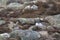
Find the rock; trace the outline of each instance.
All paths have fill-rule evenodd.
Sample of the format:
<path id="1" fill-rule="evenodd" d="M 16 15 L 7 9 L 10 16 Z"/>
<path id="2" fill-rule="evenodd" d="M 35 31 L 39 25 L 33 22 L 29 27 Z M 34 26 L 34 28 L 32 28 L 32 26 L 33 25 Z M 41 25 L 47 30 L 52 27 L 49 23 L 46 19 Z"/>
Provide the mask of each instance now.
<path id="1" fill-rule="evenodd" d="M 11 4 L 7 5 L 7 8 L 16 9 L 23 9 L 24 7 L 24 5 L 19 3 L 9 3 Z"/>
<path id="2" fill-rule="evenodd" d="M 60 15 L 59 14 L 54 16 L 53 17 L 56 22 L 56 24 L 60 24 Z"/>
<path id="3" fill-rule="evenodd" d="M 60 24 L 56 24 L 58 25 L 54 25 L 54 26 L 56 30 L 60 30 Z"/>
<path id="4" fill-rule="evenodd" d="M 20 38 L 21 38 L 21 40 L 39 40 L 40 37 L 41 37 L 40 34 L 37 32 L 36 31 L 29 31 L 29 30 L 16 30 L 10 34 L 13 34 L 13 36 L 15 36 L 16 37 L 17 36 L 17 33 Z M 15 34 L 15 35 L 14 35 Z"/>
<path id="5" fill-rule="evenodd" d="M 9 22 L 8 27 L 12 30 L 13 30 L 14 24 L 14 23 L 10 21 L 10 24 Z"/>
<path id="6" fill-rule="evenodd" d="M 43 29 L 36 26 L 32 26 L 28 29 L 30 30 L 37 31 L 41 31 Z"/>
<path id="7" fill-rule="evenodd" d="M 24 10 L 31 10 L 31 6 L 29 5 L 25 7 Z"/>
<path id="8" fill-rule="evenodd" d="M 2 33 L 4 34 L 0 34 L 1 36 L 5 38 L 9 38 L 11 36 L 7 33 Z"/>
<path id="9" fill-rule="evenodd" d="M 40 18 L 41 21 L 44 21 L 44 18 Z"/>
<path id="10" fill-rule="evenodd" d="M 12 29 L 15 30 L 19 30 L 20 29 L 18 25 L 17 25 Z"/>
<path id="11" fill-rule="evenodd" d="M 0 8 L 0 13 L 3 9 L 4 11 L 4 8 Z"/>
<path id="12" fill-rule="evenodd" d="M 40 18 L 36 18 L 34 19 L 36 23 L 40 23 Z"/>
<path id="13" fill-rule="evenodd" d="M 34 19 L 30 18 L 31 19 L 27 18 L 21 18 L 17 19 L 22 23 L 20 24 L 26 24 L 24 23 L 29 24 L 35 24 L 35 23 Z"/>
<path id="14" fill-rule="evenodd" d="M 26 35 L 23 39 L 26 40 L 31 40 L 29 39 L 34 40 L 39 40 L 40 36 L 39 33 L 32 31 L 25 31 Z M 33 35 L 34 35 L 34 36 L 33 37 Z"/>
<path id="15" fill-rule="evenodd" d="M 4 40 L 2 36 L 0 36 L 0 40 Z"/>
<path id="16" fill-rule="evenodd" d="M 7 21 L 1 20 L 0 21 L 0 25 L 7 23 L 5 22 Z"/>
<path id="17" fill-rule="evenodd" d="M 10 21 L 8 25 L 8 27 L 12 30 L 18 30 L 19 28 L 18 22 L 14 23 L 13 21 Z"/>
<path id="18" fill-rule="evenodd" d="M 45 21 L 44 18 L 36 18 L 34 19 L 36 23 L 44 22 Z"/>
<path id="19" fill-rule="evenodd" d="M 54 32 L 55 30 L 53 26 L 48 26 L 47 29 L 49 31 Z"/>
<path id="20" fill-rule="evenodd" d="M 33 10 L 38 10 L 38 6 L 34 5 L 32 5 L 31 8 Z"/>
<path id="21" fill-rule="evenodd" d="M 28 2 L 24 2 L 25 5 L 35 4 L 39 1 L 35 0 L 34 1 Z"/>
<path id="22" fill-rule="evenodd" d="M 18 40 L 17 38 L 9 38 L 8 40 Z M 20 39 L 19 40 L 20 40 Z"/>
<path id="23" fill-rule="evenodd" d="M 5 7 L 8 0 L 4 1 L 6 0 L 0 0 L 0 7 L 3 7 L 1 6 Z"/>
<path id="24" fill-rule="evenodd" d="M 54 20 L 53 16 L 49 16 L 45 17 L 45 21 L 46 19 L 51 25 L 55 25 L 56 23 L 55 18 Z"/>
<path id="25" fill-rule="evenodd" d="M 8 4 L 13 3 L 16 2 L 14 3 L 18 3 L 22 4 L 23 3 L 22 0 L 8 0 L 6 4 L 8 5 Z"/>
<path id="26" fill-rule="evenodd" d="M 18 20 L 22 23 L 20 24 L 24 24 L 26 20 L 25 18 L 18 18 Z"/>
<path id="27" fill-rule="evenodd" d="M 47 16 L 45 19 L 52 25 L 59 25 L 60 23 L 60 15 L 55 15 L 53 16 Z"/>
<path id="28" fill-rule="evenodd" d="M 37 0 L 44 3 L 47 3 L 49 1 L 47 0 Z"/>
<path id="29" fill-rule="evenodd" d="M 7 33 L 2 33 L 4 34 L 0 34 L 0 40 L 6 40 L 11 36 Z"/>
<path id="30" fill-rule="evenodd" d="M 59 30 L 60 30 L 60 15 L 49 16 L 47 17 L 47 21 L 50 23 L 50 25 L 54 26 L 52 27 L 51 30 L 52 31 L 52 28 L 53 30 L 55 29 L 55 31 L 57 31 L 60 32 Z M 54 27 L 54 29 L 53 28 Z M 50 29 L 50 28 L 49 29 Z"/>
<path id="31" fill-rule="evenodd" d="M 24 25 L 20 28 L 24 30 L 29 29 L 30 25 L 26 25 L 28 24 Z"/>
<path id="32" fill-rule="evenodd" d="M 41 31 L 39 32 L 42 37 L 48 37 L 49 35 L 47 31 Z"/>
<path id="33" fill-rule="evenodd" d="M 37 0 L 21 0 L 24 2 L 30 2 L 35 1 Z"/>
<path id="34" fill-rule="evenodd" d="M 34 26 L 36 25 L 32 26 L 28 29 L 30 30 L 37 31 L 46 30 L 46 26 Z"/>
<path id="35" fill-rule="evenodd" d="M 56 39 L 54 40 L 60 40 L 60 33 L 56 33 L 58 32 L 54 33 L 53 32 L 52 37 Z"/>
<path id="36" fill-rule="evenodd" d="M 6 33 L 4 32 L 9 33 L 11 32 L 11 31 L 7 24 L 6 23 L 1 25 L 0 26 L 0 33 Z"/>

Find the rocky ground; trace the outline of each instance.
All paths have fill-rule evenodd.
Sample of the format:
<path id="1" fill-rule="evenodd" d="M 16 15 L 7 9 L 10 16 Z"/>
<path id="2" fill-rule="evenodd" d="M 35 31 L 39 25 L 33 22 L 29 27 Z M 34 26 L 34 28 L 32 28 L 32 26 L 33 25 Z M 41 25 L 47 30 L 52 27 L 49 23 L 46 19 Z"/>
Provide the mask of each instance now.
<path id="1" fill-rule="evenodd" d="M 60 40 L 60 4 L 59 0 L 32 0 L 34 1 L 30 0 L 26 1 L 28 0 L 16 0 L 18 1 L 14 0 L 10 0 L 6 2 L 6 6 L 2 6 L 4 5 L 0 6 L 0 40 Z"/>
<path id="2" fill-rule="evenodd" d="M 18 18 L 18 17 L 20 18 L 23 17 L 23 18 L 35 18 L 35 17 L 41 17 L 41 16 L 44 16 L 44 15 L 47 16 L 47 15 L 56 15 L 56 14 L 60 14 L 60 3 L 56 1 L 46 1 L 46 0 L 45 1 L 39 1 L 39 0 L 36 1 L 29 1 L 29 2 L 27 1 L 25 2 L 24 1 L 21 3 L 21 1 L 18 1 L 16 2 L 16 1 L 7 1 L 6 6 L 5 7 L 0 7 L 0 17 L 6 17 L 6 18 L 11 18 L 12 16 L 13 18 Z M 46 2 L 45 1 L 46 1 Z M 14 15 L 15 14 L 15 15 Z"/>
<path id="3" fill-rule="evenodd" d="M 5 36 L 6 40 L 60 40 L 60 25 L 59 27 L 60 23 L 60 15 L 55 15 L 53 16 L 48 16 L 44 18 L 1 18 L 0 21 L 1 19 L 0 26 L 0 35 L 2 38 L 2 40 L 3 40 Z M 8 35 L 7 36 L 7 34 L 8 34 Z M 7 38 L 6 39 L 6 37 L 7 37 Z"/>

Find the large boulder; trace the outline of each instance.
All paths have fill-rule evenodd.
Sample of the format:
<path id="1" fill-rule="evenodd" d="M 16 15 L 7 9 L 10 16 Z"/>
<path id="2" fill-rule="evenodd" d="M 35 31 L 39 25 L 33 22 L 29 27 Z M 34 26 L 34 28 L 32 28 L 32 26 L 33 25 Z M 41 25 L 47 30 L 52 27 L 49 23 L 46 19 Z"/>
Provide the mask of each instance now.
<path id="1" fill-rule="evenodd" d="M 60 24 L 60 15 L 55 15 L 53 16 L 47 16 L 45 19 L 52 25 L 56 25 Z"/>
<path id="2" fill-rule="evenodd" d="M 46 17 L 46 19 L 55 29 L 56 30 L 60 30 L 60 14 L 58 15 L 50 16 Z M 48 26 L 48 28 L 49 28 L 49 27 Z"/>
<path id="3" fill-rule="evenodd" d="M 41 37 L 39 33 L 35 31 L 23 30 L 16 30 L 11 33 L 11 37 L 14 37 L 18 36 L 22 39 L 20 40 L 39 40 L 40 36 Z M 13 35 L 14 36 L 12 36 L 12 35 Z"/>

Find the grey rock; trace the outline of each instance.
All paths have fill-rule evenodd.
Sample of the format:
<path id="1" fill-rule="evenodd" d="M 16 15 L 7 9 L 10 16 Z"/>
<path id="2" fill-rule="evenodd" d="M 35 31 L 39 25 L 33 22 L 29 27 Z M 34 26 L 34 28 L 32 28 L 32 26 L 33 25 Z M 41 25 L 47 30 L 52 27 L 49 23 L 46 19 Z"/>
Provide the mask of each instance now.
<path id="1" fill-rule="evenodd" d="M 32 5 L 31 8 L 33 10 L 38 10 L 38 6 L 34 5 Z"/>
<path id="2" fill-rule="evenodd" d="M 1 36 L 5 38 L 9 38 L 10 36 L 10 34 L 6 33 L 2 33 L 4 34 L 0 34 Z"/>
<path id="3" fill-rule="evenodd" d="M 47 29 L 49 31 L 54 31 L 56 30 L 52 27 L 54 26 L 48 26 Z"/>
<path id="4" fill-rule="evenodd" d="M 46 30 L 46 26 L 34 26 L 36 25 L 32 26 L 28 29 L 30 30 L 37 31 Z"/>
<path id="5" fill-rule="evenodd" d="M 44 3 L 47 3 L 49 1 L 47 0 L 37 0 Z"/>
<path id="6" fill-rule="evenodd" d="M 0 40 L 6 40 L 11 36 L 7 33 L 2 33 L 4 34 L 0 34 Z"/>
<path id="7" fill-rule="evenodd" d="M 38 32 L 40 33 L 42 37 L 48 37 L 49 35 L 47 31 L 42 31 Z"/>
<path id="8" fill-rule="evenodd" d="M 48 16 L 47 15 L 46 20 L 53 25 L 55 25 L 60 24 L 60 15 L 57 15 L 53 16 Z"/>
<path id="9" fill-rule="evenodd" d="M 46 20 L 52 25 L 58 29 L 60 29 L 60 15 L 53 15 L 55 16 L 50 16 L 46 17 Z"/>
<path id="10" fill-rule="evenodd" d="M 0 8 L 0 13 L 3 9 L 4 11 L 4 8 Z"/>
<path id="11" fill-rule="evenodd" d="M 0 20 L 0 25 L 4 24 L 5 23 L 7 22 L 3 20 Z"/>
<path id="12" fill-rule="evenodd" d="M 0 36 L 0 40 L 4 40 L 2 36 Z"/>
<path id="13" fill-rule="evenodd" d="M 28 2 L 24 2 L 25 5 L 33 4 L 34 3 L 35 4 L 39 1 L 35 0 L 34 1 Z"/>
<path id="14" fill-rule="evenodd" d="M 0 4 L 1 6 L 0 7 L 4 5 L 5 7 L 8 0 L 0 0 Z"/>
<path id="15" fill-rule="evenodd" d="M 53 32 L 52 37 L 56 39 L 54 40 L 60 40 L 60 33 L 56 33 L 58 32 L 54 33 Z"/>
<path id="16" fill-rule="evenodd" d="M 31 10 L 31 6 L 29 5 L 25 7 L 24 10 Z"/>
<path id="17" fill-rule="evenodd" d="M 12 36 L 16 37 L 17 34 L 21 39 L 22 40 L 39 40 L 40 36 L 41 37 L 39 33 L 35 31 L 23 30 L 16 30 L 10 34 L 16 34 Z"/>
<path id="18" fill-rule="evenodd" d="M 56 24 L 58 25 L 54 25 L 54 27 L 57 29 L 55 30 L 60 30 L 60 24 Z"/>
<path id="19" fill-rule="evenodd" d="M 24 2 L 28 2 L 35 1 L 37 0 L 21 0 Z"/>
<path id="20" fill-rule="evenodd" d="M 24 5 L 19 3 L 9 3 L 11 4 L 7 5 L 7 8 L 16 9 L 23 9 L 24 7 Z"/>
<path id="21" fill-rule="evenodd" d="M 55 25 L 56 23 L 55 18 L 54 20 L 53 16 L 49 16 L 45 17 L 45 21 L 46 19 L 51 25 Z"/>
<path id="22" fill-rule="evenodd" d="M 56 23 L 56 24 L 60 24 L 60 15 L 56 15 L 52 17 L 55 19 Z"/>
<path id="23" fill-rule="evenodd" d="M 13 2 L 17 3 L 21 3 L 22 4 L 23 3 L 22 0 L 8 0 L 6 4 L 15 3 Z"/>
<path id="24" fill-rule="evenodd" d="M 30 18 L 21 18 L 17 19 L 23 24 L 25 23 L 30 24 L 35 24 L 35 23 L 34 19 Z"/>
<path id="25" fill-rule="evenodd" d="M 31 26 L 29 29 L 30 30 L 32 30 L 35 31 L 39 29 L 35 26 Z"/>
<path id="26" fill-rule="evenodd" d="M 38 17 L 34 19 L 36 23 L 40 23 L 40 22 L 44 21 L 44 18 L 40 18 Z"/>

